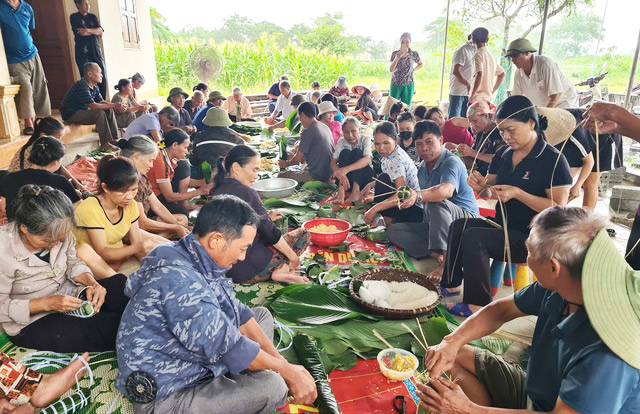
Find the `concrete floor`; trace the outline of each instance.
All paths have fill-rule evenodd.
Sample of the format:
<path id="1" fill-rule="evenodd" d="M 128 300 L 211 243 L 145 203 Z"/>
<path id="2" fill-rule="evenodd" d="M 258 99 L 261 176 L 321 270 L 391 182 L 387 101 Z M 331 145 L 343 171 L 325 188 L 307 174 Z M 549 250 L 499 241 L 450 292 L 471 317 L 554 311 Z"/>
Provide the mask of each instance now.
<path id="1" fill-rule="evenodd" d="M 513 344 L 504 356 L 508 360 L 515 362 L 519 362 L 523 352 L 528 346 L 525 344 L 530 344 L 537 319 L 535 316 L 527 316 L 509 322 L 502 327 L 502 331 L 511 334 L 515 334 L 522 342 L 513 342 Z M 613 239 L 614 243 L 620 252 L 624 254 L 630 231 L 629 228 L 618 224 L 614 224 L 610 227 L 616 230 L 616 235 Z M 428 259 L 420 260 L 412 259 L 418 273 L 427 274 L 436 269 L 437 265 L 436 261 L 432 259 Z M 599 213 L 610 217 L 613 215 L 625 215 L 629 212 L 616 212 L 610 211 L 608 197 L 600 197 L 595 210 Z M 498 294 L 495 298 L 500 298 L 508 296 L 514 293 L 513 287 L 507 286 L 502 286 L 499 290 Z M 443 299 L 443 303 L 449 303 L 460 302 L 462 299 L 462 294 Z M 577 199 L 568 204 L 574 206 L 582 206 L 582 199 Z M 455 317 L 462 322 L 465 318 Z"/>

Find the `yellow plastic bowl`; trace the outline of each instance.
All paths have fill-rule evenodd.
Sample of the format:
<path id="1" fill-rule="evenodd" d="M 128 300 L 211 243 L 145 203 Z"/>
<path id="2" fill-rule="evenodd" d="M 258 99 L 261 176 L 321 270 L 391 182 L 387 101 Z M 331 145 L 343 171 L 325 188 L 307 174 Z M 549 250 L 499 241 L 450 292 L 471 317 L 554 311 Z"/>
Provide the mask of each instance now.
<path id="1" fill-rule="evenodd" d="M 387 348 L 379 352 L 377 359 L 382 374 L 392 381 L 403 381 L 412 377 L 419 364 L 418 358 L 410 352 L 400 349 L 391 349 Z M 409 357 L 412 361 L 413 369 L 408 371 L 395 371 L 389 368 L 388 363 L 395 358 L 396 353 Z"/>

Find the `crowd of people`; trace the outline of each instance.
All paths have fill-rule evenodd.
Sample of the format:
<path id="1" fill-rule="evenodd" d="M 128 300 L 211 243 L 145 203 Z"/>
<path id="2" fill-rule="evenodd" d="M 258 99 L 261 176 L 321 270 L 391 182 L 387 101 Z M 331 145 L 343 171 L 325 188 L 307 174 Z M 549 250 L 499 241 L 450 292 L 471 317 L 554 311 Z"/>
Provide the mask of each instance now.
<path id="1" fill-rule="evenodd" d="M 633 413 L 640 404 L 640 318 L 639 261 L 640 209 L 633 227 L 626 262 L 609 239 L 606 220 L 594 213 L 600 172 L 613 169 L 615 133 L 640 140 L 639 119 L 618 106 L 598 102 L 589 111 L 577 108 L 575 89 L 552 60 L 538 55 L 527 39 L 513 40 L 505 53 L 517 67 L 512 95 L 496 107 L 493 95 L 505 79 L 505 72 L 487 49 L 489 30 L 477 27 L 452 58 L 449 108 L 413 106 L 414 74 L 424 63 L 411 46 L 411 35 L 405 32 L 391 58 L 391 87 L 385 104 L 377 84 L 349 86 L 343 76 L 325 93 L 316 81 L 307 94 L 295 93 L 286 74 L 267 91 L 269 115 L 264 120 L 270 130 L 300 124 L 299 139 L 280 164 L 280 177 L 336 183 L 336 203 L 370 202 L 363 220 L 373 228 L 384 220 L 389 241 L 417 259 L 434 258 L 439 267 L 426 277 L 440 286 L 444 296 L 464 295 L 446 309 L 468 319 L 440 344 L 429 348 L 425 362 L 433 387 L 418 386 L 421 403 L 433 413 L 492 412 L 493 408 L 564 413 L 593 412 Z M 41 64 L 29 35 L 34 13 L 24 0 L 0 1 L 0 19 L 10 71 L 21 82 L 18 111 L 30 138 L 15 155 L 0 187 L 9 223 L 0 228 L 0 317 L 0 323 L 14 345 L 70 353 L 117 350 L 119 371 L 115 387 L 134 404 L 134 412 L 219 412 L 268 413 L 285 404 L 289 393 L 295 403 L 310 404 L 317 398 L 316 383 L 305 368 L 289 363 L 273 346 L 274 320 L 266 308 L 248 308 L 236 299 L 232 284 L 272 281 L 302 284 L 310 281 L 299 273 L 301 256 L 311 241 L 306 229 L 284 232 L 274 224 L 282 215 L 267 210 L 253 187 L 261 167 L 260 153 L 244 143 L 249 139 L 230 128 L 234 122 L 253 121 L 252 104 L 237 86 L 228 95 L 198 83 L 190 95 L 180 87 L 172 88 L 163 109 L 135 97 L 145 79 L 140 74 L 118 81 L 113 99 L 107 101 L 104 65 L 98 40 L 103 31 L 87 0 L 74 0 L 79 11 L 69 18 L 75 35 L 77 64 L 83 76 L 67 93 L 59 110 L 65 122 L 96 125 L 104 155 L 97 164 L 97 191 L 94 195 L 62 165 L 64 124 L 51 116 Z M 63 394 L 89 359 L 85 353 L 63 371 L 43 376 L 2 355 L 0 377 L 14 371 L 25 377 L 20 387 L 2 382 L 3 410 L 31 412 Z M 465 345 L 498 329 L 503 323 L 523 315 L 538 315 L 527 373 L 490 353 Z M 511 296 L 494 301 L 491 294 L 490 260 L 504 261 L 506 250 L 512 263 L 528 264 L 538 281 Z M 478 198 L 497 199 L 496 217 L 489 219 L 480 215 Z M 192 228 L 187 218 L 196 197 L 209 195 Z M 125 262 L 135 261 L 137 270 L 128 277 L 119 272 Z M 566 207 L 568 202 L 584 193 L 583 207 Z M 457 383 L 441 378 L 444 371 L 459 379 Z M 372 125 L 372 136 L 364 133 L 364 125 Z"/>

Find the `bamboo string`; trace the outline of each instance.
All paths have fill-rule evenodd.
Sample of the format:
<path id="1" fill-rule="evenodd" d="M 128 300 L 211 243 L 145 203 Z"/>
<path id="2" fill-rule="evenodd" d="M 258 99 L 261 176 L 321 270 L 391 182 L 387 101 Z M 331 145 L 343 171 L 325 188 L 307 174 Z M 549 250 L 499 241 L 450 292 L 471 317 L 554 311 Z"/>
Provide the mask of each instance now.
<path id="1" fill-rule="evenodd" d="M 422 342 L 420 340 L 412 330 L 404 323 L 402 323 L 401 326 L 405 328 L 416 340 L 424 349 L 426 353 L 427 349 L 428 350 L 427 346 Z"/>
<path id="2" fill-rule="evenodd" d="M 382 391 L 376 392 L 363 396 L 348 400 L 342 401 L 343 402 L 338 402 L 339 405 L 348 403 L 378 395 L 390 392 L 404 387 L 404 383 L 402 385 Z"/>
<path id="3" fill-rule="evenodd" d="M 391 189 L 395 192 L 397 191 L 397 189 L 389 184 L 375 177 L 373 177 L 373 180 L 377 182 L 386 186 Z"/>
<path id="4" fill-rule="evenodd" d="M 427 341 L 423 330 L 419 319 L 420 318 L 416 317 L 416 321 L 418 326 L 421 333 L 421 335 L 424 341 L 425 347 L 425 351 L 428 351 L 428 343 Z"/>

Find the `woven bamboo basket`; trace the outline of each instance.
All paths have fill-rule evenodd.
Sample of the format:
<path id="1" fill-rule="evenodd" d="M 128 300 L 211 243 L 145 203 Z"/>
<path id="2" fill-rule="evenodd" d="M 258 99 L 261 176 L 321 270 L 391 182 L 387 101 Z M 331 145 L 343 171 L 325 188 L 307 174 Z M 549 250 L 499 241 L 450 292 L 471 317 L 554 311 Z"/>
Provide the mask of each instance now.
<path id="1" fill-rule="evenodd" d="M 349 286 L 349 292 L 351 297 L 357 304 L 370 312 L 370 313 L 382 316 L 386 319 L 391 319 L 395 320 L 402 319 L 411 319 L 431 313 L 440 303 L 442 299 L 442 294 L 438 286 L 426 279 L 424 275 L 414 272 L 401 269 L 374 269 L 352 279 Z M 380 280 L 390 282 L 412 282 L 438 293 L 438 300 L 431 305 L 427 307 L 409 310 L 398 310 L 379 307 L 363 301 L 354 290 L 354 282 L 357 280 L 361 281 L 372 280 Z"/>

